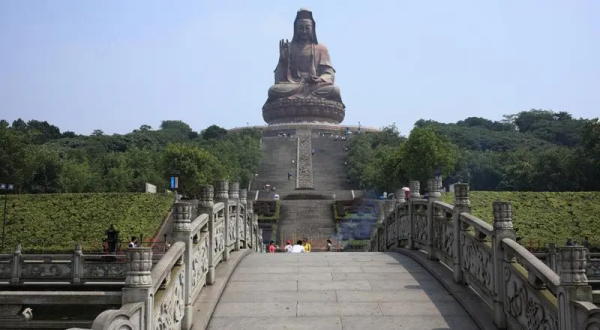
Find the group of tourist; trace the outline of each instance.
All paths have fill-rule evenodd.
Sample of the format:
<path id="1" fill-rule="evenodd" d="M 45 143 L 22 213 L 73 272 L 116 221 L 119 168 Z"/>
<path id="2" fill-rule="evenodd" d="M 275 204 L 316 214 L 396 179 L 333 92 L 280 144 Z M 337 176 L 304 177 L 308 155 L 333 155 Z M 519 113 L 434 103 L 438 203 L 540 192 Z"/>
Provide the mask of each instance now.
<path id="1" fill-rule="evenodd" d="M 307 253 L 311 252 L 311 245 L 306 237 L 304 240 L 297 240 L 296 244 L 292 246 L 292 241 L 287 239 L 286 245 L 281 252 L 292 253 Z M 270 253 L 275 253 L 279 250 L 282 250 L 277 246 L 276 246 L 274 241 L 270 241 L 268 248 Z M 331 251 L 332 243 L 330 239 L 328 239 L 326 249 L 327 252 Z"/>

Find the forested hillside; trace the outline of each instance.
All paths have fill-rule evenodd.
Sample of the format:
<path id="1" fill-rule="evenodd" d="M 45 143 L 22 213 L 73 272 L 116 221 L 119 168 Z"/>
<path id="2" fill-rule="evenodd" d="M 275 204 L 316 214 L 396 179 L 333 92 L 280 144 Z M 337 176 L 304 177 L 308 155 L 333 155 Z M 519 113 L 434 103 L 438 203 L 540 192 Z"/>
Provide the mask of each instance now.
<path id="1" fill-rule="evenodd" d="M 95 192 L 143 192 L 146 182 L 156 185 L 160 192 L 167 188 L 169 177 L 178 171 L 180 178 L 180 192 L 191 197 L 196 194 L 195 188 L 200 184 L 211 183 L 217 178 L 239 180 L 244 188 L 256 171 L 261 157 L 259 131 L 249 129 L 233 133 L 214 125 L 196 133 L 188 124 L 181 121 L 164 120 L 159 129 L 154 130 L 146 124 L 130 133 L 122 135 L 106 135 L 100 129 L 87 136 L 63 131 L 50 123 L 33 120 L 26 122 L 20 119 L 10 124 L 4 120 L 0 121 L 0 183 L 13 183 L 17 193 L 72 193 Z"/>
<path id="2" fill-rule="evenodd" d="M 507 116 L 501 121 L 492 121 L 484 118 L 472 117 L 450 124 L 441 123 L 430 120 L 419 120 L 408 138 L 401 136 L 395 127 L 387 127 L 382 132 L 363 134 L 350 139 L 348 159 L 351 177 L 366 189 L 381 192 L 385 190 L 390 191 L 407 182 L 409 178 L 424 180 L 439 171 L 444 175 L 444 183 L 469 182 L 472 190 L 505 191 L 600 191 L 600 122 L 596 119 L 575 119 L 569 113 L 540 110 L 530 110 Z"/>

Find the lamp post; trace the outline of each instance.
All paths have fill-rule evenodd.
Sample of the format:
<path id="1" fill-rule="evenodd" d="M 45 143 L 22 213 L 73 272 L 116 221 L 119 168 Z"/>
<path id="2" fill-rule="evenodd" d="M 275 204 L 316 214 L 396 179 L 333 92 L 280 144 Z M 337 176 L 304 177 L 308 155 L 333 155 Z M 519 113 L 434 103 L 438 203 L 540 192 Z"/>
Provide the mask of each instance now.
<path id="1" fill-rule="evenodd" d="M 3 191 L 4 195 L 4 209 L 3 216 L 2 237 L 2 251 L 4 250 L 5 242 L 5 229 L 6 225 L 7 207 L 7 195 L 10 191 L 14 190 L 14 186 L 15 185 L 11 184 L 0 183 L 0 191 Z"/>

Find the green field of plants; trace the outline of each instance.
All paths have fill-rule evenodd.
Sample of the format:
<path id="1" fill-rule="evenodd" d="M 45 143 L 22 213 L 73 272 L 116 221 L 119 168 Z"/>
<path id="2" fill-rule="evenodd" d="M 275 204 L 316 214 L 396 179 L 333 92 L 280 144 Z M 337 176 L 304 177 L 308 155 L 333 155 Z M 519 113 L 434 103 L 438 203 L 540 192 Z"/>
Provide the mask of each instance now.
<path id="1" fill-rule="evenodd" d="M 118 193 L 88 193 L 80 194 L 9 195 L 7 200 L 6 237 L 3 253 L 11 253 L 20 241 L 24 253 L 53 253 L 73 251 L 76 243 L 82 243 L 84 253 L 101 251 L 106 229 L 113 223 L 120 232 L 120 238 L 126 244 L 130 236 L 142 236 L 149 239 L 155 235 L 171 209 L 174 197 L 166 194 Z M 3 213 L 4 195 L 0 199 L 0 217 Z"/>
<path id="2" fill-rule="evenodd" d="M 472 214 L 489 223 L 493 221 L 492 202 L 497 201 L 511 201 L 513 208 L 513 224 L 518 230 L 518 236 L 522 238 L 520 243 L 528 248 L 531 241 L 535 249 L 539 241 L 542 247 L 551 242 L 564 245 L 568 237 L 581 243 L 587 235 L 591 246 L 600 247 L 600 192 L 508 192 L 472 191 L 470 195 Z M 453 193 L 444 193 L 443 198 L 444 202 L 453 204 Z"/>

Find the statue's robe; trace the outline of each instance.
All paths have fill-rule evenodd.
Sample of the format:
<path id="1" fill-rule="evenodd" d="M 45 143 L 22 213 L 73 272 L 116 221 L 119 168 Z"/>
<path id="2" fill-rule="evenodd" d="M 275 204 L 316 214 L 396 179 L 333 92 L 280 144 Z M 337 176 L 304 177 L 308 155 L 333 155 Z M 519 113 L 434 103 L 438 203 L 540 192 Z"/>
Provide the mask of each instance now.
<path id="1" fill-rule="evenodd" d="M 327 47 L 322 44 L 311 44 L 303 45 L 293 42 L 290 45 L 289 59 L 286 61 L 279 61 L 274 73 L 275 79 L 275 84 L 270 88 L 268 93 L 269 97 L 267 102 L 283 98 L 318 98 L 325 99 L 342 103 L 339 87 L 334 85 L 335 77 L 335 71 L 332 65 Z M 304 78 L 312 77 L 320 77 L 323 80 L 315 84 L 304 82 Z"/>

